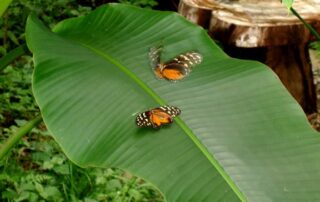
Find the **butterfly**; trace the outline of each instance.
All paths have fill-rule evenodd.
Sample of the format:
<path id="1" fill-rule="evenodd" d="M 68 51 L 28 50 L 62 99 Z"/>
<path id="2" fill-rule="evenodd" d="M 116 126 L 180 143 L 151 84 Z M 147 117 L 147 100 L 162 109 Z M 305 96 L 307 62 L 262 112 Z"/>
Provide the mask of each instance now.
<path id="1" fill-rule="evenodd" d="M 181 111 L 178 107 L 170 106 L 160 106 L 162 107 L 155 108 L 148 111 L 146 111 L 137 115 L 136 120 L 136 125 L 139 127 L 148 127 L 159 128 L 163 125 L 167 125 L 172 123 L 173 122 L 173 118 L 177 116 L 181 113 Z"/>
<path id="2" fill-rule="evenodd" d="M 161 53 L 162 49 L 162 47 L 152 47 L 149 52 L 149 56 L 153 69 L 154 72 L 157 77 L 161 79 L 166 79 L 171 81 L 175 81 L 180 80 L 186 77 L 191 71 L 194 66 L 200 64 L 202 61 L 202 55 L 199 53 L 194 51 L 190 51 L 179 55 L 172 59 L 167 62 L 163 63 L 160 60 Z"/>

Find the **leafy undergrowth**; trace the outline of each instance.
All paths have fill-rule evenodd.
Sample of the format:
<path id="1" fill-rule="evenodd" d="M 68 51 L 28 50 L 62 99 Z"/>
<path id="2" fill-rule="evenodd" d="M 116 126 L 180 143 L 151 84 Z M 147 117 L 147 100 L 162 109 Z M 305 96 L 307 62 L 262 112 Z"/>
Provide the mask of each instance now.
<path id="1" fill-rule="evenodd" d="M 56 142 L 50 137 L 45 127 L 42 123 L 38 128 L 34 128 L 30 134 L 24 137 L 5 159 L 0 164 L 0 201 L 113 201 L 117 202 L 134 201 L 147 201 L 151 202 L 163 201 L 161 194 L 150 184 L 138 178 L 118 169 L 111 168 L 107 169 L 95 168 L 90 168 L 84 169 L 77 166 L 67 159 L 60 149 Z M 0 145 L 24 123 L 36 116 L 39 112 L 32 95 L 31 86 L 31 76 L 33 68 L 32 66 L 31 57 L 27 56 L 22 58 L 17 62 L 0 73 Z"/>
<path id="2" fill-rule="evenodd" d="M 32 12 L 36 14 L 50 27 L 52 27 L 58 22 L 62 19 L 71 17 L 75 17 L 87 14 L 92 9 L 89 7 L 85 7 L 78 4 L 76 0 L 48 0 L 44 1 L 32 0 L 24 1 L 26 0 L 16 0 L 11 3 L 9 7 L 0 20 L 0 39 L 2 43 L 0 46 L 0 56 L 2 56 L 12 49 L 24 43 L 25 41 L 25 24 L 27 16 Z"/>

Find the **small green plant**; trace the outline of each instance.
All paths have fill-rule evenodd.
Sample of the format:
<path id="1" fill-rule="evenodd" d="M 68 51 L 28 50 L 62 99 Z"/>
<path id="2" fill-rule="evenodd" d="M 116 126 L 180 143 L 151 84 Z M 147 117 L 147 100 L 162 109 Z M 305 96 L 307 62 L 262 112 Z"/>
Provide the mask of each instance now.
<path id="1" fill-rule="evenodd" d="M 319 53 L 320 49 L 320 35 L 308 22 L 304 20 L 300 14 L 292 7 L 293 1 L 294 0 L 284 0 L 283 2 L 291 12 L 294 15 L 299 19 L 310 32 L 315 38 L 317 40 L 311 43 L 310 42 L 310 47 L 318 51 Z"/>
<path id="2" fill-rule="evenodd" d="M 310 47 L 316 50 L 319 55 L 320 53 L 320 41 L 314 41 L 316 42 L 312 42 L 310 45 Z"/>
<path id="3" fill-rule="evenodd" d="M 11 65 L 7 66 L 4 70 L 0 75 L 0 106 L 1 104 L 0 113 L 0 127 L 6 128 L 11 126 L 15 124 L 15 122 L 19 122 L 19 123 L 23 120 L 28 120 L 32 118 L 35 114 L 39 112 L 36 104 L 34 100 L 30 86 L 31 86 L 31 77 L 33 69 L 32 64 L 32 59 L 30 56 L 20 57 L 20 60 L 15 62 Z"/>

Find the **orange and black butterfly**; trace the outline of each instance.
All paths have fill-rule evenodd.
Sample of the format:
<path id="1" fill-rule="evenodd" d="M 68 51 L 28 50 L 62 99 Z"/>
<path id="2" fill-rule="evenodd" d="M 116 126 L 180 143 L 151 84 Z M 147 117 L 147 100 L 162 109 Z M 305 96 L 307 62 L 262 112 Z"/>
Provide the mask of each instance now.
<path id="1" fill-rule="evenodd" d="M 140 127 L 148 127 L 159 128 L 163 125 L 171 124 L 173 122 L 173 118 L 177 116 L 182 112 L 179 108 L 172 106 L 160 106 L 162 107 L 155 108 L 145 112 L 138 114 L 136 118 L 136 125 Z"/>
<path id="2" fill-rule="evenodd" d="M 175 81 L 180 80 L 186 77 L 191 71 L 194 66 L 201 63 L 202 61 L 202 57 L 200 53 L 194 51 L 190 51 L 179 55 L 167 62 L 163 63 L 160 60 L 161 52 L 162 48 L 160 47 L 154 47 L 150 49 L 149 53 L 149 57 L 155 74 L 158 78 L 163 79 L 163 78 L 171 81 Z"/>

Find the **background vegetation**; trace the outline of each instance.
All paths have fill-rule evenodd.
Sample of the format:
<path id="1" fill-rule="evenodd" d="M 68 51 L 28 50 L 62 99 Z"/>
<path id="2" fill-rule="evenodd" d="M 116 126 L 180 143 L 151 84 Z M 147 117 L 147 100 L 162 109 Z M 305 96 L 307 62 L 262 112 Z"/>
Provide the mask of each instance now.
<path id="1" fill-rule="evenodd" d="M 151 185 L 132 175 L 113 168 L 105 169 L 94 168 L 84 169 L 77 166 L 67 159 L 55 141 L 49 135 L 43 123 L 39 127 L 33 129 L 31 133 L 23 138 L 15 148 L 0 163 L 0 201 L 121 201 L 163 201 L 161 194 Z M 20 127 L 40 113 L 33 97 L 31 87 L 31 79 L 33 68 L 31 53 L 20 58 L 0 72 L 0 145 Z M 4 55 L 9 51 L 25 42 L 25 22 L 29 12 L 35 12 L 47 25 L 52 27 L 59 21 L 66 18 L 79 16 L 87 14 L 96 5 L 94 1 L 79 3 L 74 0 L 50 0 L 46 1 L 28 0 L 17 0 L 12 3 L 0 21 L 0 38 L 1 42 L 0 51 L 0 56 Z M 150 8 L 157 5 L 156 1 L 151 0 L 141 1 L 120 1 L 122 2 Z"/>

